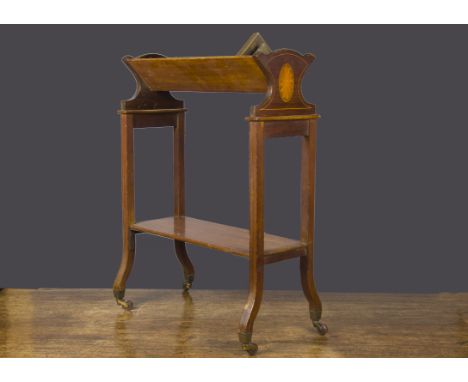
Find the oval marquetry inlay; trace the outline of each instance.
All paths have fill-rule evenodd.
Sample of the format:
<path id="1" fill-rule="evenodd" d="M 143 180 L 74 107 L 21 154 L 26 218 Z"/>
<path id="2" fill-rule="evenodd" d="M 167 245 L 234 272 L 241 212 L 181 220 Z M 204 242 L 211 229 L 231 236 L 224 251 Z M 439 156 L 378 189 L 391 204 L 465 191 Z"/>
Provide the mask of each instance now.
<path id="1" fill-rule="evenodd" d="M 278 82 L 279 82 L 279 94 L 282 101 L 286 103 L 290 101 L 293 95 L 294 87 L 294 73 L 292 68 L 290 64 L 284 63 L 280 70 Z"/>

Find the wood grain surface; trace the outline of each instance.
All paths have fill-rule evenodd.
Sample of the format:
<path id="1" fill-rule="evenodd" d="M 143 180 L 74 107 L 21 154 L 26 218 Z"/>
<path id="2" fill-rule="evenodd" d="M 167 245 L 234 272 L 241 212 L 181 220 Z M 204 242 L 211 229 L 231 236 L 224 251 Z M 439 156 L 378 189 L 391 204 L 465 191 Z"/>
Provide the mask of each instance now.
<path id="1" fill-rule="evenodd" d="M 131 227 L 134 231 L 149 233 L 164 237 L 183 241 L 193 244 L 202 246 L 245 257 L 249 257 L 249 230 L 217 223 L 184 216 L 173 216 L 134 223 Z M 304 249 L 306 245 L 299 241 L 290 239 L 275 235 L 265 234 L 265 257 L 300 249 Z"/>
<path id="2" fill-rule="evenodd" d="M 215 56 L 211 57 L 194 57 L 132 58 L 127 60 L 128 65 L 135 71 L 149 88 L 154 91 L 184 91 L 207 92 L 252 92 L 263 93 L 267 91 L 267 81 L 262 71 L 252 56 Z"/>
<path id="3" fill-rule="evenodd" d="M 50 289 L 24 290 L 6 289 L 0 295 L 0 356 L 5 357 L 249 357 L 240 347 L 237 336 L 238 318 L 248 291 L 222 291 L 192 290 L 189 297 L 184 297 L 178 290 L 127 290 L 127 295 L 136 303 L 133 311 L 124 311 L 115 304 L 111 290 L 103 289 Z M 387 294 L 321 293 L 324 310 L 323 320 L 328 324 L 330 330 L 326 337 L 317 335 L 310 322 L 307 303 L 301 291 L 265 291 L 263 303 L 257 318 L 255 336 L 259 349 L 256 357 L 468 357 L 468 294 Z"/>

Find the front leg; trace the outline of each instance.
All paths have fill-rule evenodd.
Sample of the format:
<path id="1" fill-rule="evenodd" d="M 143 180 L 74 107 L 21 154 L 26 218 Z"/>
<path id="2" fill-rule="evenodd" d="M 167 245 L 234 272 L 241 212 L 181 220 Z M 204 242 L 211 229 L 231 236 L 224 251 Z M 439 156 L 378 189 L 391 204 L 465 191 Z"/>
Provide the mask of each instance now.
<path id="1" fill-rule="evenodd" d="M 249 257 L 249 293 L 248 300 L 244 308 L 240 324 L 239 339 L 242 345 L 242 349 L 247 351 L 250 355 L 254 355 L 258 348 L 256 344 L 251 341 L 254 321 L 260 308 L 263 292 L 264 270 L 264 122 L 250 122 L 249 135 L 249 212 L 250 220 Z"/>
<path id="2" fill-rule="evenodd" d="M 113 285 L 113 293 L 116 300 L 117 304 L 121 306 L 125 309 L 130 310 L 133 308 L 133 303 L 129 300 L 124 299 L 126 286 L 127 281 L 134 263 L 135 251 L 135 232 L 129 230 L 127 234 L 124 237 L 123 248 L 123 252 L 119 270 Z"/>
<path id="3" fill-rule="evenodd" d="M 119 270 L 113 285 L 113 291 L 117 304 L 121 306 L 125 309 L 132 309 L 133 305 L 130 301 L 124 300 L 126 283 L 131 271 L 134 262 L 135 252 L 135 232 L 130 229 L 135 220 L 134 167 L 133 142 L 133 131 L 135 120 L 132 114 L 127 114 L 121 113 L 121 145 L 122 197 L 122 211 L 123 219 L 122 223 L 123 233 L 123 252 Z"/>
<path id="4" fill-rule="evenodd" d="M 259 310 L 261 303 L 263 294 L 264 264 L 257 264 L 255 269 L 250 268 L 249 287 L 249 292 L 248 299 L 243 312 L 240 323 L 239 340 L 243 350 L 247 351 L 251 355 L 255 355 L 258 349 L 257 344 L 251 342 L 254 322 Z"/>

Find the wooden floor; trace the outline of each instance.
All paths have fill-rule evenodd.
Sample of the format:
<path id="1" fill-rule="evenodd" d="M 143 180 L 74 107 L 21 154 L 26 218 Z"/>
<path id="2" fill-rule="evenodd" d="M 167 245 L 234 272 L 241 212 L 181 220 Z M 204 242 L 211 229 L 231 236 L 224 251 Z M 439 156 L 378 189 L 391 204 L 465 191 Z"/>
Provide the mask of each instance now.
<path id="1" fill-rule="evenodd" d="M 222 291 L 192 290 L 190 298 L 184 298 L 179 290 L 129 290 L 127 296 L 135 302 L 135 311 L 125 312 L 115 304 L 110 289 L 55 289 L 21 290 L 7 289 L 0 293 L 0 356 L 5 357 L 249 357 L 241 350 L 237 340 L 237 327 L 246 297 L 246 291 Z M 468 294 L 407 295 L 403 294 L 337 294 L 323 293 L 324 320 L 329 326 L 328 336 L 320 337 L 311 326 L 305 300 L 300 291 L 267 291 L 255 325 L 254 340 L 260 346 L 256 357 L 468 357 Z"/>

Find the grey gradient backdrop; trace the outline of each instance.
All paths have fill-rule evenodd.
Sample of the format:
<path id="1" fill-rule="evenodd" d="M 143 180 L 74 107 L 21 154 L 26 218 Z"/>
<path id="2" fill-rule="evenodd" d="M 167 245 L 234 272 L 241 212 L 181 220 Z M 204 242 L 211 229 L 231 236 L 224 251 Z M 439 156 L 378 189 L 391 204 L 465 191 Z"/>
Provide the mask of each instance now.
<path id="1" fill-rule="evenodd" d="M 316 280 L 321 291 L 419 292 L 468 291 L 467 194 L 467 152 L 468 27 L 454 26 L 1 26 L 0 99 L 1 114 L 0 169 L 1 242 L 0 283 L 6 287 L 111 287 L 121 255 L 119 121 L 116 112 L 120 99 L 132 96 L 135 82 L 120 61 L 121 56 L 157 51 L 169 56 L 234 54 L 251 32 L 260 31 L 273 48 L 285 47 L 318 55 L 304 81 L 304 95 L 316 104 L 323 119 L 319 122 L 316 228 Z M 247 128 L 244 118 L 250 105 L 260 102 L 261 95 L 219 94 L 178 94 L 188 106 L 186 146 L 187 213 L 192 216 L 244 227 L 248 224 Z M 266 231 L 296 238 L 299 228 L 299 143 L 296 138 L 268 141 L 266 149 Z M 171 215 L 171 137 L 169 129 L 136 131 L 137 219 Z M 173 252 L 172 241 L 140 234 L 137 241 L 137 259 L 128 287 L 161 288 L 180 288 L 182 274 Z M 202 248 L 188 246 L 197 272 L 194 288 L 238 289 L 247 287 L 247 262 L 243 259 Z M 298 261 L 293 260 L 266 267 L 266 289 L 299 289 Z"/>

